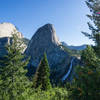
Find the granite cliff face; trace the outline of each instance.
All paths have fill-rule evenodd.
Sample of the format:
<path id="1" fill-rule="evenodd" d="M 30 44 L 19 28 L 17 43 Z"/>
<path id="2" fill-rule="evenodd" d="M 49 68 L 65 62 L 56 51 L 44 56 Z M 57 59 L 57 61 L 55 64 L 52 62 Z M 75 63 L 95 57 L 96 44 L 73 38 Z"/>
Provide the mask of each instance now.
<path id="1" fill-rule="evenodd" d="M 1 23 L 0 26 L 0 38 L 9 37 L 13 36 L 11 35 L 15 33 L 13 33 L 14 30 L 18 32 L 18 31 L 14 25 L 10 23 Z M 18 34 L 20 38 L 23 38 L 23 36 L 19 31 L 19 34 Z"/>
<path id="2" fill-rule="evenodd" d="M 40 56 L 42 56 L 40 55 L 49 50 L 50 51 L 56 47 L 60 45 L 60 43 L 56 35 L 56 33 L 53 27 L 53 25 L 49 24 L 47 24 L 45 25 L 37 30 L 37 31 L 33 36 L 29 43 L 28 47 L 26 51 L 26 54 L 31 55 L 35 55 L 31 58 L 37 57 L 37 55 Z"/>
<path id="3" fill-rule="evenodd" d="M 64 49 L 60 46 L 61 44 L 56 35 L 55 29 L 54 28 L 52 24 L 47 24 L 38 29 L 36 33 L 35 33 L 31 39 L 25 52 L 27 56 L 30 56 L 31 58 L 30 64 L 33 66 L 37 67 L 44 53 L 45 52 L 46 52 L 48 61 L 50 66 L 51 70 L 52 71 L 57 74 L 58 72 L 58 76 L 56 77 L 61 77 L 63 74 L 68 64 L 69 64 L 70 58 L 69 54 L 63 50 Z"/>
<path id="4" fill-rule="evenodd" d="M 6 54 L 5 45 L 8 43 L 10 43 L 12 34 L 14 34 L 14 31 L 18 32 L 18 34 L 19 38 L 23 38 L 22 34 L 19 32 L 18 31 L 14 25 L 10 23 L 1 23 L 0 26 L 0 57 L 1 57 Z"/>

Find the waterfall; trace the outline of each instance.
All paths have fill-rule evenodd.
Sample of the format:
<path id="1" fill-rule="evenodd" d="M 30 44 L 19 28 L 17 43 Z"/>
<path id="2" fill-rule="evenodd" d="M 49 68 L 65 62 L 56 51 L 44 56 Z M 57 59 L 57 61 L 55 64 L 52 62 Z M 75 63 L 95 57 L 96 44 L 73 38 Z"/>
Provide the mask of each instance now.
<path id="1" fill-rule="evenodd" d="M 72 58 L 70 66 L 68 72 L 63 76 L 62 81 L 66 80 L 71 72 L 71 71 L 73 67 L 73 62 L 75 58 Z"/>

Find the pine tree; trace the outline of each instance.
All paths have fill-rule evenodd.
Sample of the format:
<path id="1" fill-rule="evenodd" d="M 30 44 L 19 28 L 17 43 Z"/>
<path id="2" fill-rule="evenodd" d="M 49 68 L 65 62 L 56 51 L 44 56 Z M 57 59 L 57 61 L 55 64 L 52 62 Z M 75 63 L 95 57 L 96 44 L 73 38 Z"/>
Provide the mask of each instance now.
<path id="1" fill-rule="evenodd" d="M 100 82 L 100 69 L 98 69 L 98 66 L 100 66 L 100 62 L 99 64 L 100 60 L 96 57 L 96 55 L 92 47 L 88 46 L 87 45 L 86 51 L 85 49 L 82 53 L 82 60 L 84 64 L 84 65 L 80 67 L 79 65 L 76 69 L 76 71 L 77 77 L 74 78 L 71 89 L 70 100 L 74 100 L 72 99 L 77 100 L 99 100 L 100 96 L 100 84 L 99 86 Z"/>
<path id="2" fill-rule="evenodd" d="M 82 32 L 84 35 L 88 37 L 88 38 L 93 40 L 95 44 L 94 49 L 98 57 L 100 57 L 100 14 L 96 13 L 99 12 L 100 12 L 100 1 L 98 0 L 87 0 L 86 3 L 89 8 L 91 13 L 93 13 L 91 15 L 87 15 L 87 17 L 93 22 L 93 26 L 89 21 L 88 24 L 90 31 L 91 29 L 91 34 L 90 34 L 86 32 Z"/>
<path id="3" fill-rule="evenodd" d="M 24 50 L 23 46 L 24 46 L 22 41 L 21 40 L 18 36 L 18 34 L 15 30 L 14 33 L 12 36 L 11 43 L 8 43 L 6 47 L 7 53 L 8 54 L 4 56 L 5 60 L 2 60 L 0 61 L 2 66 L 0 66 L 0 100 L 18 100 L 18 98 L 21 99 L 21 96 L 25 95 L 23 93 L 26 91 L 29 84 L 27 77 L 25 75 L 27 71 L 26 71 L 24 67 L 27 66 L 28 62 L 28 60 L 24 60 L 25 55 L 22 54 L 23 48 Z"/>
<path id="4" fill-rule="evenodd" d="M 91 46 L 87 46 L 87 48 L 86 49 L 82 51 L 81 58 L 81 59 L 84 64 L 84 65 L 92 67 L 94 69 L 96 69 L 96 66 L 99 66 L 98 63 L 99 60 L 96 55 L 93 48 Z"/>
<path id="5" fill-rule="evenodd" d="M 50 79 L 49 80 L 50 71 L 47 59 L 46 54 L 44 54 L 44 56 L 42 60 L 41 60 L 36 72 L 34 78 L 34 86 L 35 88 L 39 88 L 40 86 L 41 90 L 47 90 L 51 88 Z"/>
<path id="6" fill-rule="evenodd" d="M 100 96 L 100 84 L 99 86 L 100 82 L 100 15 L 96 13 L 99 12 L 100 12 L 100 1 L 98 0 L 86 0 L 86 3 L 89 8 L 91 13 L 92 13 L 91 15 L 87 15 L 93 23 L 95 25 L 93 25 L 88 22 L 89 29 L 91 30 L 91 34 L 84 32 L 82 32 L 84 35 L 88 37 L 88 38 L 93 40 L 95 44 L 94 46 L 87 46 L 86 50 L 83 51 L 81 57 L 82 63 L 83 61 L 83 66 L 79 66 L 76 68 L 76 72 L 77 76 L 73 81 L 72 88 L 71 86 L 71 91 L 70 100 L 99 100 Z"/>

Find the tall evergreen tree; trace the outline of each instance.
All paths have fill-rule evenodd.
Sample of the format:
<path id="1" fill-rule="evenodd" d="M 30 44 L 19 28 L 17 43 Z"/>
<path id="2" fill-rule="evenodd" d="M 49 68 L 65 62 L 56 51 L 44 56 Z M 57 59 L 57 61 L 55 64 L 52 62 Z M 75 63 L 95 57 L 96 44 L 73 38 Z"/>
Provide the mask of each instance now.
<path id="1" fill-rule="evenodd" d="M 88 39 L 92 39 L 95 43 L 94 49 L 98 57 L 100 57 L 100 14 L 97 13 L 100 12 L 100 1 L 98 0 L 87 0 L 86 3 L 89 9 L 90 9 L 91 15 L 87 15 L 88 18 L 92 21 L 93 25 L 89 22 L 88 23 L 89 29 L 91 30 L 91 34 L 90 34 L 86 32 L 81 32 L 86 36 L 90 38 Z"/>
<path id="2" fill-rule="evenodd" d="M 34 79 L 34 86 L 35 88 L 39 88 L 40 86 L 41 90 L 47 90 L 51 88 L 50 79 L 49 80 L 50 71 L 47 59 L 46 54 L 44 54 L 44 56 L 40 62 L 40 63 L 35 74 Z"/>
<path id="3" fill-rule="evenodd" d="M 82 56 L 82 60 L 84 64 L 85 65 L 80 67 L 79 65 L 76 69 L 76 72 L 77 76 L 73 81 L 72 85 L 71 90 L 70 100 L 74 100 L 72 99 L 77 100 L 99 100 L 100 96 L 100 84 L 99 86 L 100 82 L 100 69 L 98 69 L 98 66 L 100 66 L 100 62 L 99 64 L 100 60 L 96 57 L 96 55 L 92 47 L 88 46 L 86 49 L 86 50 L 83 51 Z"/>
<path id="4" fill-rule="evenodd" d="M 22 99 L 21 96 L 23 96 L 23 94 L 26 90 L 28 86 L 29 83 L 26 76 L 25 75 L 27 71 L 26 71 L 24 67 L 28 64 L 28 60 L 24 60 L 24 57 L 26 57 L 22 54 L 23 48 L 24 50 L 23 46 L 24 46 L 22 41 L 21 40 L 18 36 L 18 34 L 15 30 L 14 33 L 12 36 L 11 43 L 8 43 L 6 47 L 7 53 L 8 54 L 4 56 L 5 60 L 1 60 L 0 63 L 1 61 L 0 68 L 0 100 L 17 100 L 19 99 L 17 98 Z"/>
<path id="5" fill-rule="evenodd" d="M 91 15 L 87 15 L 93 23 L 95 25 L 93 25 L 88 22 L 89 29 L 91 30 L 91 34 L 85 32 L 81 32 L 90 39 L 92 39 L 95 43 L 95 45 L 91 47 L 92 46 L 87 46 L 86 51 L 85 49 L 82 53 L 82 58 L 81 56 L 84 65 L 82 66 L 78 66 L 76 70 L 77 76 L 73 82 L 71 93 L 71 95 L 70 100 L 99 100 L 100 96 L 100 84 L 99 86 L 100 82 L 100 14 L 97 13 L 100 12 L 100 1 L 98 0 L 86 0 L 86 3 L 89 8 L 91 13 L 92 13 Z"/>
<path id="6" fill-rule="evenodd" d="M 99 60 L 96 55 L 93 48 L 91 46 L 87 46 L 87 48 L 86 49 L 82 51 L 81 58 L 82 61 L 84 65 L 89 66 L 90 66 L 91 69 L 91 66 L 94 70 L 99 66 L 99 62 L 98 64 Z"/>

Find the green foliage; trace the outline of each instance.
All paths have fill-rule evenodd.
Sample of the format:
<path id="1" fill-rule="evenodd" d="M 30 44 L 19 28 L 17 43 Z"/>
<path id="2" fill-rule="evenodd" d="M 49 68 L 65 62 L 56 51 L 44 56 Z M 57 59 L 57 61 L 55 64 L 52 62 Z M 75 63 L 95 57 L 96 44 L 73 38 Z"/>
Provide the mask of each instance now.
<path id="1" fill-rule="evenodd" d="M 88 25 L 91 32 L 91 34 L 90 34 L 86 32 L 81 32 L 90 39 L 92 39 L 95 43 L 94 49 L 96 54 L 97 54 L 98 57 L 100 57 L 100 15 L 96 13 L 99 11 L 100 11 L 100 9 L 99 4 L 100 4 L 99 0 L 86 0 L 86 3 L 89 8 L 91 13 L 93 13 L 91 15 L 87 15 L 87 17 L 95 24 L 93 25 L 88 22 Z"/>
<path id="2" fill-rule="evenodd" d="M 21 46 L 23 46 L 23 42 L 19 39 L 16 32 L 15 33 L 12 38 L 12 42 L 8 44 L 7 43 L 6 49 L 8 54 L 3 57 L 5 58 L 0 61 L 0 100 L 68 100 L 68 93 L 65 89 L 61 88 L 51 88 L 51 86 L 49 78 L 49 67 L 46 55 L 45 53 L 44 56 L 40 63 L 34 78 L 35 80 L 33 81 L 37 83 L 34 84 L 39 88 L 32 88 L 32 82 L 29 81 L 26 76 L 27 70 L 25 70 L 25 66 L 27 65 L 29 60 L 25 60 L 24 57 L 26 56 L 22 54 L 22 52 L 24 48 Z M 45 90 L 47 91 L 44 91 Z"/>
<path id="3" fill-rule="evenodd" d="M 99 63 L 100 61 L 96 56 L 94 51 L 92 47 L 88 46 L 87 45 L 86 51 L 85 49 L 82 53 L 82 59 L 84 63 L 84 66 L 77 66 L 76 71 L 77 77 L 74 78 L 72 85 L 70 89 L 70 93 L 69 94 L 70 100 L 74 100 L 72 99 L 77 100 L 98 100 L 100 97 L 100 84 L 99 86 L 100 82 L 100 68 L 99 70 L 100 63 Z"/>
<path id="4" fill-rule="evenodd" d="M 81 49 L 80 51 L 78 50 L 72 50 L 62 45 L 60 45 L 64 50 L 65 51 L 70 55 L 68 56 L 73 56 L 80 57 L 81 53 Z"/>
<path id="5" fill-rule="evenodd" d="M 41 89 L 36 92 L 34 90 L 33 96 L 32 94 L 28 100 L 68 100 L 68 92 L 63 88 L 52 88 L 47 91 L 41 91 Z M 26 100 L 26 99 L 25 98 L 25 100 Z"/>
<path id="6" fill-rule="evenodd" d="M 70 49 L 63 45 L 60 45 L 64 50 L 65 51 L 70 55 L 72 55 L 72 53 Z"/>
<path id="7" fill-rule="evenodd" d="M 90 46 L 86 46 L 88 47 L 84 50 L 83 51 L 81 55 L 81 59 L 86 66 L 90 66 L 91 67 L 92 65 L 92 69 L 94 67 L 95 68 L 98 64 L 98 60 L 100 59 L 97 58 L 93 48 Z"/>
<path id="8" fill-rule="evenodd" d="M 24 98 L 24 94 L 27 90 L 29 86 L 31 86 L 27 78 L 25 75 L 27 71 L 26 71 L 24 67 L 28 64 L 28 60 L 24 60 L 24 56 L 25 57 L 22 53 L 22 52 L 24 48 L 23 45 L 24 47 L 23 43 L 18 36 L 18 34 L 16 31 L 15 34 L 12 35 L 11 43 L 8 43 L 6 47 L 7 53 L 8 54 L 4 56 L 5 60 L 1 60 L 0 63 L 1 61 L 0 68 L 0 100 L 18 100 L 18 98 Z M 25 99 L 21 99 L 19 100 L 23 100 Z"/>
<path id="9" fill-rule="evenodd" d="M 91 39 L 95 42 L 95 46 L 87 46 L 87 47 L 82 53 L 81 57 L 83 62 L 83 66 L 79 66 L 76 68 L 76 72 L 77 76 L 73 81 L 73 82 L 70 88 L 69 96 L 69 100 L 99 100 L 100 96 L 100 84 L 99 86 L 100 82 L 100 20 L 99 22 L 100 18 L 100 15 L 95 14 L 100 10 L 98 4 L 99 6 L 100 2 L 97 1 L 99 0 L 86 0 L 86 3 L 90 10 L 92 14 L 93 15 L 87 15 L 94 24 L 94 27 L 92 24 L 88 23 L 89 29 L 91 30 L 91 34 L 85 32 L 81 32 L 90 39 Z"/>
<path id="10" fill-rule="evenodd" d="M 49 80 L 50 72 L 50 71 L 47 59 L 46 54 L 44 54 L 44 56 L 39 65 L 37 69 L 36 73 L 34 77 L 34 82 L 33 83 L 35 84 L 33 84 L 35 88 L 38 88 L 39 87 L 43 90 L 47 90 L 51 88 L 50 79 Z"/>

